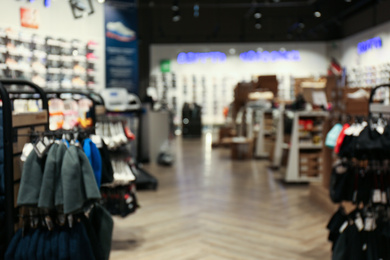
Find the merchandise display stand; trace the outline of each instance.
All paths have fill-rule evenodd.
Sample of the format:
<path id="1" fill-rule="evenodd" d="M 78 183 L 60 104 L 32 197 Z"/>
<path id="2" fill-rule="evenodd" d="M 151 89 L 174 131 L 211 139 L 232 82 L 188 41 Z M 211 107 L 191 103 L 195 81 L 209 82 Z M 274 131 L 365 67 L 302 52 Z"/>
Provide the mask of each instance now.
<path id="1" fill-rule="evenodd" d="M 49 125 L 48 104 L 46 96 L 42 89 L 33 83 L 23 80 L 0 79 L 0 93 L 3 105 L 3 128 L 4 150 L 4 164 L 5 208 L 5 223 L 4 227 L 5 244 L 8 245 L 14 234 L 14 230 L 17 217 L 17 213 L 15 209 L 16 196 L 17 196 L 21 172 L 18 157 L 19 159 L 25 143 L 29 142 L 28 133 L 32 131 L 44 131 L 49 129 Z M 11 100 L 22 94 L 29 94 L 38 95 L 40 100 L 42 100 L 42 111 L 25 113 L 13 113 Z"/>
<path id="2" fill-rule="evenodd" d="M 142 145 L 141 141 L 142 131 L 141 127 L 143 123 L 142 120 L 142 114 L 144 111 L 141 106 L 141 102 L 137 96 L 127 93 L 127 90 L 121 89 L 110 88 L 104 90 L 101 95 L 104 99 L 106 112 L 110 114 L 132 118 L 134 115 L 137 120 L 136 127 L 136 153 L 134 157 L 135 161 L 133 165 L 130 165 L 132 171 L 136 178 L 136 181 L 135 181 L 137 189 L 141 190 L 157 190 L 158 185 L 158 181 L 155 177 L 145 170 L 144 170 L 139 162 L 142 156 Z M 130 104 L 131 101 L 134 104 Z"/>
<path id="3" fill-rule="evenodd" d="M 254 156 L 256 158 L 267 158 L 271 155 L 269 149 L 265 149 L 266 144 L 265 141 L 266 137 L 268 137 L 272 135 L 273 131 L 267 130 L 270 126 L 267 121 L 270 117 L 272 121 L 272 109 L 265 110 L 261 109 L 257 109 L 255 113 L 256 115 L 257 120 L 259 123 L 259 127 L 257 136 L 255 149 Z"/>
<path id="4" fill-rule="evenodd" d="M 280 167 L 282 162 L 284 133 L 284 107 L 282 104 L 279 109 L 279 116 L 277 120 L 276 129 L 276 136 L 274 152 L 272 163 L 271 167 L 276 168 L 276 169 Z"/>
<path id="5" fill-rule="evenodd" d="M 299 120 L 306 119 L 313 119 L 322 120 L 328 116 L 328 112 L 320 111 L 312 111 L 308 112 L 295 112 L 293 123 L 291 141 L 286 172 L 284 178 L 285 182 L 306 182 L 321 181 L 322 177 L 321 173 L 322 169 L 322 161 L 323 139 L 317 144 L 305 142 L 306 143 L 300 142 L 301 134 L 299 127 Z M 313 132 L 322 133 L 323 129 L 324 128 L 320 127 L 317 129 L 313 129 Z"/>
<path id="6" fill-rule="evenodd" d="M 258 107 L 254 105 L 249 104 L 246 108 L 246 133 L 247 138 L 252 140 L 255 139 L 255 125 L 258 124 L 257 135 L 254 153 L 254 158 L 268 158 L 270 154 L 265 147 L 265 138 L 273 133 L 266 128 L 271 127 L 267 123 L 266 118 L 269 118 L 269 115 L 271 115 L 271 121 L 272 119 L 272 109 L 266 109 L 262 107 Z"/>
<path id="7" fill-rule="evenodd" d="M 134 165 L 131 165 L 131 169 L 136 178 L 135 184 L 136 182 L 137 189 L 142 190 L 157 190 L 158 184 L 157 179 L 148 172 L 144 170 L 139 162 L 139 156 L 141 156 L 141 149 L 142 149 L 140 140 L 137 140 L 136 143 L 137 147 L 136 152 L 135 161 Z M 128 117 L 132 117 L 134 114 L 138 120 L 136 133 L 137 139 L 141 137 L 142 133 L 141 129 L 142 121 L 142 117 L 143 109 L 134 109 L 136 110 L 117 111 L 113 111 L 107 110 L 107 113 L 112 114 Z"/>

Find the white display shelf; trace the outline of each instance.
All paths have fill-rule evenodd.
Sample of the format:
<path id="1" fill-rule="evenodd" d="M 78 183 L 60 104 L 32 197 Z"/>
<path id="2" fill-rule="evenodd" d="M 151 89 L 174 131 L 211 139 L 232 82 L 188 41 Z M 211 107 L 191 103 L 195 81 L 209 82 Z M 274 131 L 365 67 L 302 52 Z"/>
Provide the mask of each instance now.
<path id="1" fill-rule="evenodd" d="M 299 148 L 302 149 L 321 149 L 323 148 L 322 144 L 317 145 L 315 144 L 301 144 L 303 143 L 299 144 Z"/>
<path id="2" fill-rule="evenodd" d="M 84 43 L 78 42 L 75 42 L 71 43 L 71 44 L 73 48 L 82 49 L 86 48 L 86 44 Z"/>
<path id="3" fill-rule="evenodd" d="M 61 72 L 61 68 L 48 68 L 47 72 L 51 74 L 60 74 Z"/>
<path id="4" fill-rule="evenodd" d="M 87 46 L 88 51 L 89 50 L 94 50 L 98 49 L 98 46 L 97 45 L 89 44 Z"/>
<path id="5" fill-rule="evenodd" d="M 62 55 L 60 59 L 65 62 L 72 62 L 73 61 L 73 57 L 75 56 L 67 55 Z"/>
<path id="6" fill-rule="evenodd" d="M 11 33 L 7 32 L 6 35 L 7 38 L 13 40 L 19 40 L 19 35 L 16 33 Z"/>
<path id="7" fill-rule="evenodd" d="M 33 53 L 34 56 L 38 58 L 45 58 L 47 57 L 47 53 L 43 51 L 38 50 L 34 50 Z"/>
<path id="8" fill-rule="evenodd" d="M 328 112 L 322 111 L 303 111 L 301 112 L 294 112 L 294 116 L 292 128 L 291 139 L 291 144 L 288 157 L 287 168 L 283 179 L 287 182 L 304 182 L 321 181 L 322 177 L 321 171 L 319 170 L 318 176 L 312 177 L 307 176 L 301 174 L 300 163 L 300 150 L 323 150 L 322 140 L 321 144 L 300 143 L 299 136 L 299 120 L 303 118 L 313 118 L 324 119 L 328 116 Z"/>
<path id="9" fill-rule="evenodd" d="M 73 60 L 75 61 L 84 62 L 86 61 L 86 57 L 84 56 L 73 56 Z"/>
<path id="10" fill-rule="evenodd" d="M 91 64 L 96 64 L 97 63 L 97 59 L 95 58 L 93 59 L 87 59 L 87 62 Z"/>
<path id="11" fill-rule="evenodd" d="M 95 71 L 87 71 L 88 76 L 92 76 L 93 77 L 97 75 L 97 72 Z"/>
<path id="12" fill-rule="evenodd" d="M 55 47 L 59 47 L 61 46 L 61 42 L 57 40 L 52 39 L 48 39 L 46 42 L 47 45 Z"/>
<path id="13" fill-rule="evenodd" d="M 50 54 L 47 56 L 48 61 L 49 60 L 56 61 L 60 61 L 61 60 L 61 56 L 60 55 Z"/>
<path id="14" fill-rule="evenodd" d="M 38 45 L 44 45 L 46 44 L 46 40 L 43 38 L 38 37 L 34 37 L 32 41 L 32 43 L 34 43 Z"/>
<path id="15" fill-rule="evenodd" d="M 14 56 L 31 57 L 33 53 L 30 50 L 26 49 L 20 49 L 14 48 L 16 49 L 10 48 L 8 48 L 8 51 L 9 55 Z"/>
<path id="16" fill-rule="evenodd" d="M 62 74 L 68 75 L 72 75 L 74 71 L 72 70 L 74 69 L 70 69 L 62 68 L 61 71 Z"/>
<path id="17" fill-rule="evenodd" d="M 72 48 L 72 44 L 68 42 L 60 42 L 60 47 L 66 49 L 71 49 Z"/>
<path id="18" fill-rule="evenodd" d="M 33 72 L 40 74 L 46 74 L 47 73 L 47 69 L 43 69 L 42 67 L 42 69 L 32 68 Z"/>

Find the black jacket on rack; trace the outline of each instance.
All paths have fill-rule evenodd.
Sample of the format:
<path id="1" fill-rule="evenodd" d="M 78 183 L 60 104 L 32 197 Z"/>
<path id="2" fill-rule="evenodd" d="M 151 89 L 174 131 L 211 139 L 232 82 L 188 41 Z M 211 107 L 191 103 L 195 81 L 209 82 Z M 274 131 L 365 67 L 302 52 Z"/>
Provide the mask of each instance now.
<path id="1" fill-rule="evenodd" d="M 201 106 L 200 106 L 196 104 L 190 104 L 186 102 L 186 103 L 183 104 L 182 113 L 182 129 L 183 137 L 200 137 L 202 133 L 202 124 L 201 120 L 202 110 Z"/>

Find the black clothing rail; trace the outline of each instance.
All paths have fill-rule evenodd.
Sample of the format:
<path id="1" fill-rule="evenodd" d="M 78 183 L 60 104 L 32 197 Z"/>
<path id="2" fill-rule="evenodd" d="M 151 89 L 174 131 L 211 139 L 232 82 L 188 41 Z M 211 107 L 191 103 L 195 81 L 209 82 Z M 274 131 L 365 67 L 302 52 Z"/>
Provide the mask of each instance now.
<path id="1" fill-rule="evenodd" d="M 138 127 L 136 136 L 138 140 L 137 141 L 137 153 L 135 163 L 135 167 L 131 167 L 133 171 L 136 176 L 136 185 L 138 190 L 144 189 L 153 190 L 157 190 L 158 184 L 158 180 L 152 175 L 141 167 L 140 162 L 142 150 L 141 136 L 142 134 L 142 113 L 145 111 L 141 108 L 139 109 L 130 109 L 122 111 L 116 111 L 106 110 L 107 113 L 123 115 L 124 114 L 135 114 L 138 119 Z"/>
<path id="2" fill-rule="evenodd" d="M 14 155 L 13 150 L 13 141 L 15 137 L 14 134 L 12 120 L 13 120 L 12 113 L 12 106 L 10 94 L 27 94 L 32 93 L 31 89 L 38 93 L 42 102 L 42 109 L 47 111 L 47 120 L 49 117 L 48 110 L 48 103 L 46 95 L 40 87 L 33 83 L 25 80 L 7 79 L 0 79 L 0 94 L 3 104 L 3 121 L 4 159 L 4 175 L 5 197 L 5 223 L 4 227 L 5 235 L 5 246 L 7 246 L 11 240 L 14 234 L 14 226 L 16 219 L 16 214 L 14 206 L 14 170 L 13 159 Z M 14 90 L 11 88 L 6 88 L 10 85 L 23 86 L 29 86 L 31 90 L 23 89 Z M 49 129 L 48 119 L 47 124 L 44 125 L 46 130 Z"/>

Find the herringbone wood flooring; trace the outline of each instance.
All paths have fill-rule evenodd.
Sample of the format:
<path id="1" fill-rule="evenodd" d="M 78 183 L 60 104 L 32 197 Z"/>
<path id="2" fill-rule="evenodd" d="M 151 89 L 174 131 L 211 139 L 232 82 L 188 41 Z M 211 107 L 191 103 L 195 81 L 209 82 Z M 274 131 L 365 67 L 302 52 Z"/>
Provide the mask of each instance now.
<path id="1" fill-rule="evenodd" d="M 267 169 L 268 162 L 255 160 L 243 161 L 230 161 L 230 150 L 221 148 L 212 150 L 207 139 L 197 140 L 182 140 L 180 138 L 175 141 L 176 161 L 175 166 L 166 168 L 153 165 L 145 167 L 159 179 L 159 191 L 140 191 L 138 195 L 142 208 L 135 214 L 123 219 L 116 217 L 111 259 L 154 260 L 295 260 L 330 259 L 330 244 L 326 241 L 327 233 L 325 227 L 330 216 L 319 207 L 310 203 L 308 186 L 300 185 L 288 186 L 277 180 L 272 172 Z"/>

